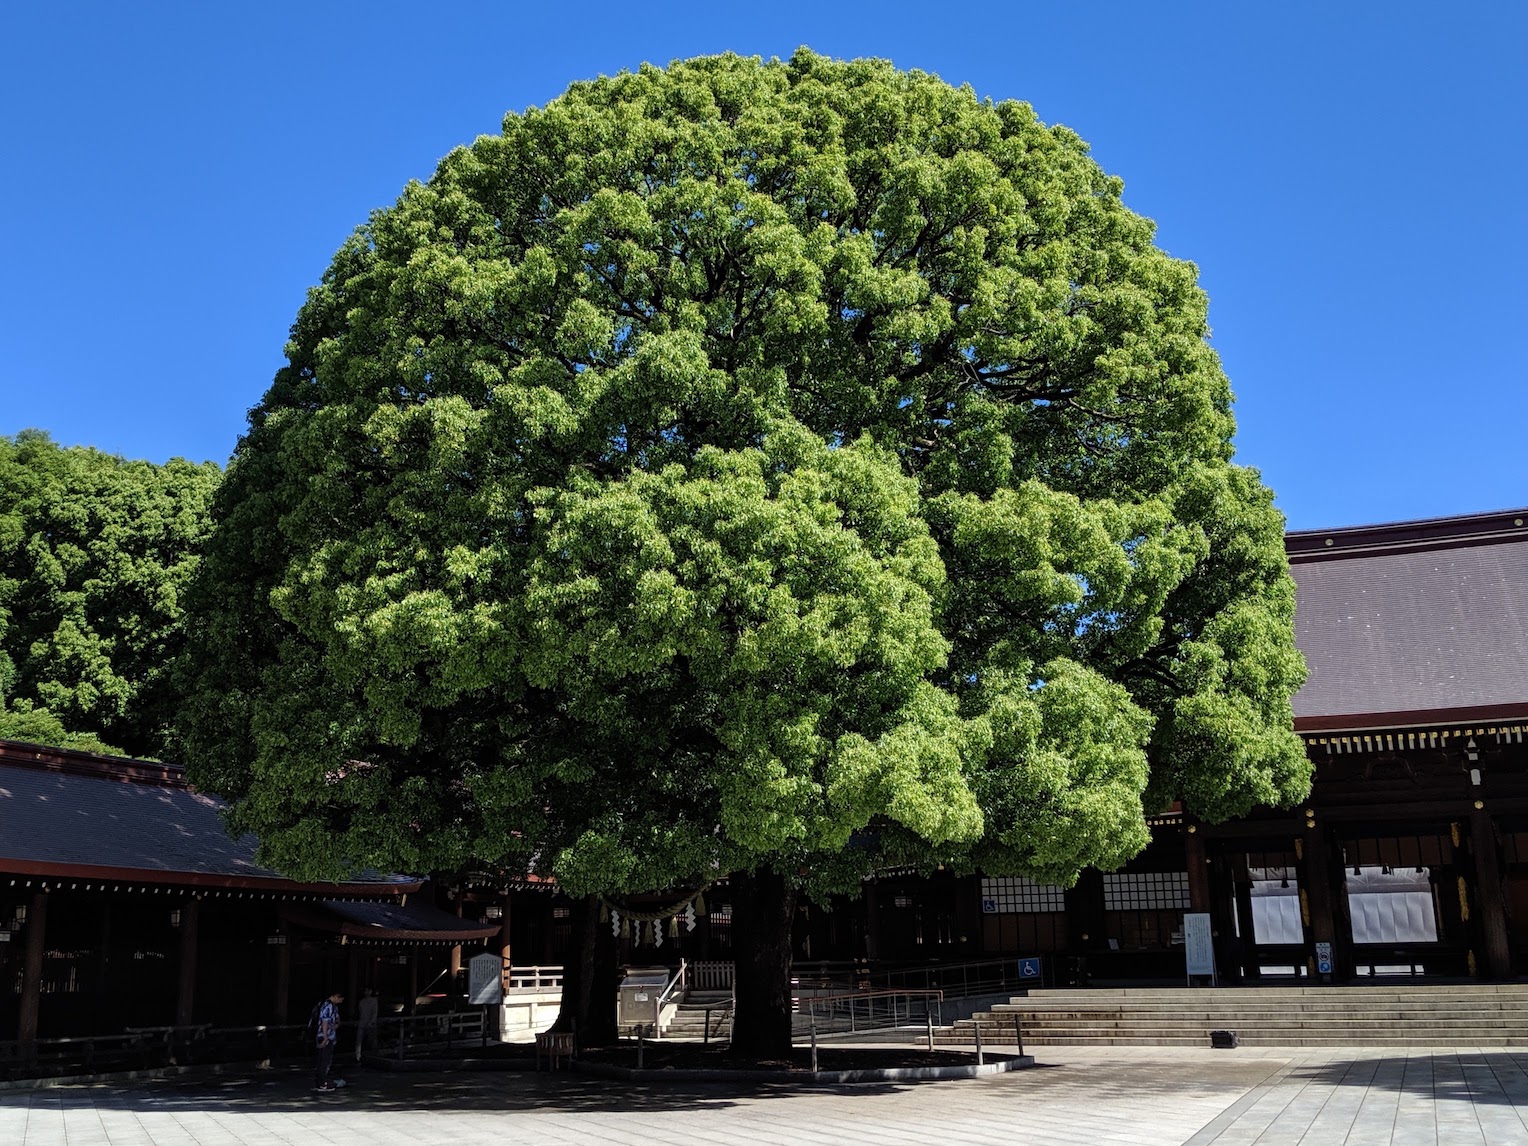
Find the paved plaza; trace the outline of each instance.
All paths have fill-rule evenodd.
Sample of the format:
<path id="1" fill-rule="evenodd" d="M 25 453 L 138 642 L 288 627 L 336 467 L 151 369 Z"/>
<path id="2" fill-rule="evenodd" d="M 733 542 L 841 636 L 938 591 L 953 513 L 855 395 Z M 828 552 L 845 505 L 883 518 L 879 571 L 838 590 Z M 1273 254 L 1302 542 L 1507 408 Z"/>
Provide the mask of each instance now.
<path id="1" fill-rule="evenodd" d="M 337 1095 L 314 1095 L 297 1069 L 203 1080 L 169 1079 L 128 1086 L 63 1087 L 32 1092 L 0 1092 L 0 1144 L 15 1146 L 472 1146 L 689 1143 L 734 1146 L 867 1142 L 888 1146 L 959 1143 L 1011 1146 L 1125 1143 L 1159 1146 L 1258 1146 L 1528 1144 L 1528 1050 L 1235 1049 L 1039 1047 L 1037 1068 L 978 1080 L 811 1088 L 696 1084 L 660 1087 L 613 1083 L 575 1074 L 537 1075 L 522 1072 L 403 1075 L 360 1073 Z"/>

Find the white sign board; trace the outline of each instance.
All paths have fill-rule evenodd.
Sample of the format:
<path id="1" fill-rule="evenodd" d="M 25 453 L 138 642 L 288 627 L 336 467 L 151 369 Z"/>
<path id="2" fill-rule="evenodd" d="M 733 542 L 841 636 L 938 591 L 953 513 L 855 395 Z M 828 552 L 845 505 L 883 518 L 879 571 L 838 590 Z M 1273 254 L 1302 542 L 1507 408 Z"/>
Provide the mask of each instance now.
<path id="1" fill-rule="evenodd" d="M 1215 966 L 1210 913 L 1185 913 L 1183 928 L 1187 976 L 1215 976 Z"/>
<path id="2" fill-rule="evenodd" d="M 472 957 L 469 963 L 469 1003 L 473 1005 L 492 1005 L 502 1001 L 503 991 L 501 971 L 502 961 L 498 954 L 483 953 Z"/>

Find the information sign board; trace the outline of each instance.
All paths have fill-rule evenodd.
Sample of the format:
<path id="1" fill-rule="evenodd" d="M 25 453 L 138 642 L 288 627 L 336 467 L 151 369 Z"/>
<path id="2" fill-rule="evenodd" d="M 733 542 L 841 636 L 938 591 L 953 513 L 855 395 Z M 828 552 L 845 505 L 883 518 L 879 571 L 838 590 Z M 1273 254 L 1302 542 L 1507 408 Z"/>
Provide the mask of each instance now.
<path id="1" fill-rule="evenodd" d="M 469 1003 L 473 1005 L 492 1005 L 502 1001 L 503 993 L 501 956 L 491 953 L 482 953 L 472 957 L 469 963 Z"/>
<path id="2" fill-rule="evenodd" d="M 1209 913 L 1185 913 L 1183 929 L 1187 975 L 1191 978 L 1195 976 L 1208 976 L 1213 979 L 1216 973 L 1215 968 L 1211 920 Z"/>

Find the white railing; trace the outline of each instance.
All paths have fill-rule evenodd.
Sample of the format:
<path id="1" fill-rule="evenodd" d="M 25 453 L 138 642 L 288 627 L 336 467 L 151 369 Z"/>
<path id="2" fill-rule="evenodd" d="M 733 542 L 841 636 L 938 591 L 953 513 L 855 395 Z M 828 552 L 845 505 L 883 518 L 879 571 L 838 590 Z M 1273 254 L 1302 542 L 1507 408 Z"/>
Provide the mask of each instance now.
<path id="1" fill-rule="evenodd" d="M 689 965 L 689 988 L 700 991 L 717 990 L 732 990 L 734 985 L 734 963 L 730 961 L 697 961 Z"/>
<path id="2" fill-rule="evenodd" d="M 507 973 L 509 991 L 545 992 L 561 990 L 563 981 L 563 966 L 512 966 Z"/>

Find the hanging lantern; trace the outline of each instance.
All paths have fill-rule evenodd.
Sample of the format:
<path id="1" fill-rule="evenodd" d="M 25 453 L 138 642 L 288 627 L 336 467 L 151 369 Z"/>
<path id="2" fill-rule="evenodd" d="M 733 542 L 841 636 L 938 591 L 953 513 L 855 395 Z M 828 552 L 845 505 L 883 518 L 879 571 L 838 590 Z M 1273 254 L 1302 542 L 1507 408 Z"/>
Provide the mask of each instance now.
<path id="1" fill-rule="evenodd" d="M 697 893 L 693 902 L 693 909 L 696 915 L 703 917 L 706 913 L 706 908 L 703 893 Z"/>

